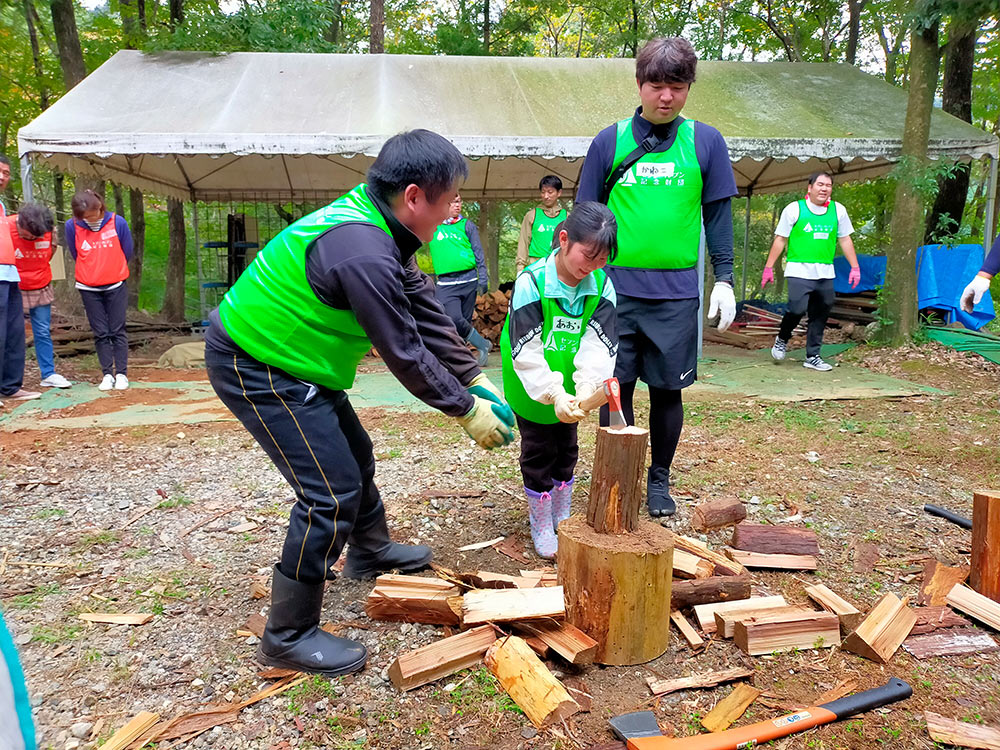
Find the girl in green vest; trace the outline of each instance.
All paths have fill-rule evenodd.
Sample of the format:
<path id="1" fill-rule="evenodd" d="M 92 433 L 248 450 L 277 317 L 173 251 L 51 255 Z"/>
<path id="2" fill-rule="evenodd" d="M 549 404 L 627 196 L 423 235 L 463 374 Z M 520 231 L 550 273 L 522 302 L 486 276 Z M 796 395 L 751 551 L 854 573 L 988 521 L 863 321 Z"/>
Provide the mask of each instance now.
<path id="1" fill-rule="evenodd" d="M 577 204 L 558 232 L 556 251 L 530 265 L 517 278 L 501 339 L 504 393 L 521 429 L 520 465 L 528 502 L 532 538 L 537 553 L 544 558 L 554 558 L 557 546 L 556 526 L 570 515 L 573 475 L 578 456 L 576 423 L 587 416 L 578 403 L 596 391 L 614 372 L 618 344 L 615 313 L 616 297 L 611 281 L 601 269 L 617 254 L 617 222 L 608 207 L 594 201 Z"/>

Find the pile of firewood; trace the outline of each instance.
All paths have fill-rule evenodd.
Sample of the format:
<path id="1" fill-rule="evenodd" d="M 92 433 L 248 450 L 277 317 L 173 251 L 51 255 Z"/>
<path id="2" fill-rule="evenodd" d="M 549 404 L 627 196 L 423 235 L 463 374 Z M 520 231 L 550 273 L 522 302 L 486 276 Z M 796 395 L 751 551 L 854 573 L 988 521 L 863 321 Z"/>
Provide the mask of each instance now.
<path id="1" fill-rule="evenodd" d="M 479 296 L 476 302 L 475 311 L 472 322 L 477 331 L 487 339 L 496 347 L 499 342 L 501 333 L 508 311 L 511 292 L 503 292 L 498 290 Z"/>

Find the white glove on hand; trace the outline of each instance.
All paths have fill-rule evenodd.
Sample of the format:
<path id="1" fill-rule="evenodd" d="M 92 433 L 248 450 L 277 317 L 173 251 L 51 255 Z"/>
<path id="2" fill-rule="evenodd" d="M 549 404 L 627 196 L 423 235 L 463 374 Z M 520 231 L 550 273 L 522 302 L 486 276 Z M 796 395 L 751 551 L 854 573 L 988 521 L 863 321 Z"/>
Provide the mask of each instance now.
<path id="1" fill-rule="evenodd" d="M 580 421 L 586 417 L 586 413 L 580 408 L 575 397 L 563 392 L 555 397 L 554 404 L 555 412 L 557 417 L 561 422 L 568 423 L 575 423 Z"/>
<path id="2" fill-rule="evenodd" d="M 964 290 L 960 298 L 960 305 L 963 310 L 969 313 L 973 312 L 974 305 L 979 303 L 983 295 L 989 288 L 991 283 L 991 279 L 981 275 L 976 275 Z"/>
<path id="3" fill-rule="evenodd" d="M 725 282 L 716 282 L 711 293 L 709 310 L 707 316 L 710 321 L 719 315 L 718 331 L 725 331 L 734 320 L 736 312 L 736 304 L 734 291 L 732 286 Z"/>

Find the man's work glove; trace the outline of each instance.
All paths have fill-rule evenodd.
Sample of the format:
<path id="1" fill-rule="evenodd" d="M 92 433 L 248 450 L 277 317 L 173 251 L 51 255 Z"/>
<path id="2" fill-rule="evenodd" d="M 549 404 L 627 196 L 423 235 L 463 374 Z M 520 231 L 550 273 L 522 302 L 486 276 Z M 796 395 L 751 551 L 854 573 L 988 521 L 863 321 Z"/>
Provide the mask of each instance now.
<path id="1" fill-rule="evenodd" d="M 586 417 L 586 413 L 579 407 L 576 397 L 572 396 L 564 391 L 555 397 L 554 404 L 555 412 L 558 419 L 564 423 L 575 423 L 580 421 Z"/>
<path id="2" fill-rule="evenodd" d="M 852 288 L 856 288 L 860 283 L 861 279 L 861 274 L 859 266 L 853 266 L 849 274 L 848 281 Z"/>
<path id="3" fill-rule="evenodd" d="M 773 268 L 765 266 L 762 273 L 761 286 L 762 289 L 766 288 L 768 284 L 775 283 Z"/>
<path id="4" fill-rule="evenodd" d="M 719 316 L 718 331 L 725 331 L 734 320 L 736 312 L 736 302 L 733 288 L 729 283 L 717 281 L 711 294 L 708 315 L 708 320 Z"/>
<path id="5" fill-rule="evenodd" d="M 963 310 L 969 313 L 973 312 L 973 307 L 980 302 L 984 293 L 990 288 L 991 279 L 978 273 L 965 288 L 960 298 L 960 305 Z"/>
<path id="6" fill-rule="evenodd" d="M 488 450 L 497 447 L 509 444 L 514 438 L 514 418 L 509 406 L 505 404 L 501 406 L 489 400 L 473 395 L 474 405 L 470 411 L 465 415 L 456 419 L 470 437 L 481 447 Z"/>
<path id="7" fill-rule="evenodd" d="M 504 420 L 512 426 L 515 422 L 513 412 L 505 400 L 501 392 L 484 373 L 480 373 L 471 381 L 467 387 L 467 391 L 472 395 L 488 400 L 502 407 L 506 410 Z"/>

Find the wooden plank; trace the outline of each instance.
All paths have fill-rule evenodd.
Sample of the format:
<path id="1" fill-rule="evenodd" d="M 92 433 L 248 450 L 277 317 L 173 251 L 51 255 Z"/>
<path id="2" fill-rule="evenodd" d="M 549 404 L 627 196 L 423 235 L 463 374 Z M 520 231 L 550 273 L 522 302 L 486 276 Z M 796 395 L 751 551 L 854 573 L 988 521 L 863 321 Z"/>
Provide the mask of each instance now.
<path id="1" fill-rule="evenodd" d="M 151 613 L 127 613 L 123 614 L 113 613 L 83 613 L 78 615 L 78 618 L 88 622 L 106 624 L 135 625 L 144 625 L 151 621 L 155 616 Z"/>
<path id="2" fill-rule="evenodd" d="M 732 547 L 739 550 L 768 554 L 805 555 L 818 556 L 820 552 L 816 533 L 810 529 L 793 526 L 777 526 L 742 522 L 735 527 L 732 540 Z"/>
<path id="3" fill-rule="evenodd" d="M 855 629 L 864 616 L 857 608 L 830 589 L 824 584 L 805 586 L 805 593 L 822 608 L 837 615 L 840 621 L 842 630 L 846 633 Z"/>
<path id="4" fill-rule="evenodd" d="M 707 560 L 715 566 L 714 574 L 720 576 L 736 576 L 745 575 L 747 571 L 742 565 L 713 550 L 709 549 L 707 545 L 695 539 L 681 535 L 675 535 L 674 542 L 674 547 Z"/>
<path id="5" fill-rule="evenodd" d="M 735 668 L 719 671 L 697 674 L 686 677 L 663 680 L 652 676 L 647 677 L 647 683 L 652 693 L 658 696 L 664 695 L 681 690 L 714 687 L 721 684 L 751 677 L 755 671 L 745 668 Z"/>
<path id="6" fill-rule="evenodd" d="M 730 639 L 734 636 L 735 625 L 737 621 L 773 615 L 786 615 L 809 614 L 816 610 L 795 606 L 785 605 L 776 605 L 750 610 L 725 613 L 715 613 L 716 633 L 723 638 Z"/>
<path id="7" fill-rule="evenodd" d="M 103 750 L 124 750 L 154 725 L 159 719 L 159 715 L 151 712 L 142 711 L 122 727 L 105 743 L 101 746 Z"/>
<path id="8" fill-rule="evenodd" d="M 900 599 L 892 593 L 886 593 L 868 615 L 844 641 L 844 649 L 883 664 L 888 663 L 911 630 L 916 621 L 916 614 L 908 605 L 908 598 Z"/>
<path id="9" fill-rule="evenodd" d="M 985 750 L 1000 750 L 1000 728 L 974 725 L 948 718 L 933 712 L 925 711 L 924 715 L 928 728 L 928 732 L 932 740 L 941 744 Z"/>
<path id="10" fill-rule="evenodd" d="M 951 567 L 944 565 L 936 560 L 930 559 L 924 563 L 923 578 L 917 602 L 922 605 L 941 606 L 946 604 L 946 596 L 955 584 L 964 582 L 968 578 L 971 568 L 967 566 Z"/>
<path id="11" fill-rule="evenodd" d="M 963 627 L 971 625 L 970 621 L 962 617 L 946 606 L 931 606 L 927 607 L 918 607 L 913 610 L 917 618 L 915 626 L 911 629 L 910 636 L 925 634 L 942 628 Z"/>
<path id="12" fill-rule="evenodd" d="M 946 596 L 949 605 L 986 624 L 996 630 L 1000 630 L 1000 604 L 977 592 L 961 584 L 956 584 Z"/>
<path id="13" fill-rule="evenodd" d="M 673 575 L 677 578 L 702 580 L 711 577 L 714 571 L 714 565 L 710 562 L 695 555 L 675 547 L 673 554 Z"/>
<path id="14" fill-rule="evenodd" d="M 719 732 L 725 730 L 744 714 L 748 707 L 760 696 L 762 692 L 746 683 L 738 683 L 727 697 L 720 701 L 701 721 L 702 726 L 710 732 Z"/>
<path id="15" fill-rule="evenodd" d="M 1000 492 L 994 491 L 980 490 L 974 492 L 970 582 L 972 589 L 995 601 L 1000 602 Z"/>
<path id="16" fill-rule="evenodd" d="M 693 649 L 698 649 L 704 647 L 705 643 L 692 626 L 679 610 L 675 610 L 671 612 L 670 619 L 678 629 L 684 638 Z"/>
<path id="17" fill-rule="evenodd" d="M 395 686 L 403 692 L 437 680 L 478 663 L 497 637 L 496 632 L 491 625 L 483 625 L 451 636 L 400 655 L 391 664 L 388 671 L 389 676 Z"/>
<path id="18" fill-rule="evenodd" d="M 715 614 L 719 612 L 726 613 L 745 611 L 768 606 L 783 606 L 788 604 L 782 595 L 755 597 L 734 601 L 698 605 L 692 608 L 698 625 L 704 633 L 709 634 L 716 632 Z"/>
<path id="19" fill-rule="evenodd" d="M 736 524 L 744 520 L 747 515 L 746 507 L 736 496 L 729 496 L 716 499 L 697 505 L 692 513 L 691 524 L 693 528 L 705 531 Z"/>
<path id="20" fill-rule="evenodd" d="M 727 549 L 726 554 L 747 568 L 756 569 L 803 570 L 814 570 L 818 568 L 818 562 L 816 557 L 812 555 L 760 553 L 746 551 L 738 549 Z"/>
<path id="21" fill-rule="evenodd" d="M 550 618 L 562 620 L 565 616 L 565 607 L 562 586 L 525 589 L 476 590 L 467 592 L 462 599 L 462 622 L 465 626 L 483 624 L 489 622 L 510 622 L 525 620 Z"/>
<path id="22" fill-rule="evenodd" d="M 826 612 L 805 612 L 800 614 L 765 615 L 736 622 L 733 640 L 738 647 L 749 655 L 760 655 L 796 649 L 828 648 L 841 645 L 840 622 L 836 615 Z"/>
<path id="23" fill-rule="evenodd" d="M 975 628 L 956 628 L 920 635 L 910 636 L 903 641 L 903 648 L 917 659 L 925 659 L 938 656 L 960 655 L 996 651 L 1000 648 L 990 635 Z"/>
<path id="24" fill-rule="evenodd" d="M 489 647 L 483 661 L 510 696 L 536 728 L 542 728 L 563 720 L 579 710 L 579 706 L 566 690 L 522 639 L 516 636 L 509 636 L 497 640 Z"/>
<path id="25" fill-rule="evenodd" d="M 671 591 L 671 609 L 680 609 L 707 604 L 728 602 L 750 598 L 751 590 L 751 578 L 746 574 L 733 576 L 727 575 L 717 575 L 706 579 L 686 581 L 673 581 Z"/>
<path id="26" fill-rule="evenodd" d="M 427 577 L 387 574 L 378 577 L 374 587 L 365 604 L 365 612 L 371 619 L 449 625 L 457 625 L 461 620 L 448 601 L 461 595 L 461 589 L 449 582 L 435 577 Z"/>
<path id="27" fill-rule="evenodd" d="M 576 627 L 568 622 L 558 623 L 541 621 L 539 622 L 524 622 L 516 624 L 517 628 L 536 638 L 568 662 L 579 665 L 591 664 L 598 649 L 598 642 Z"/>

